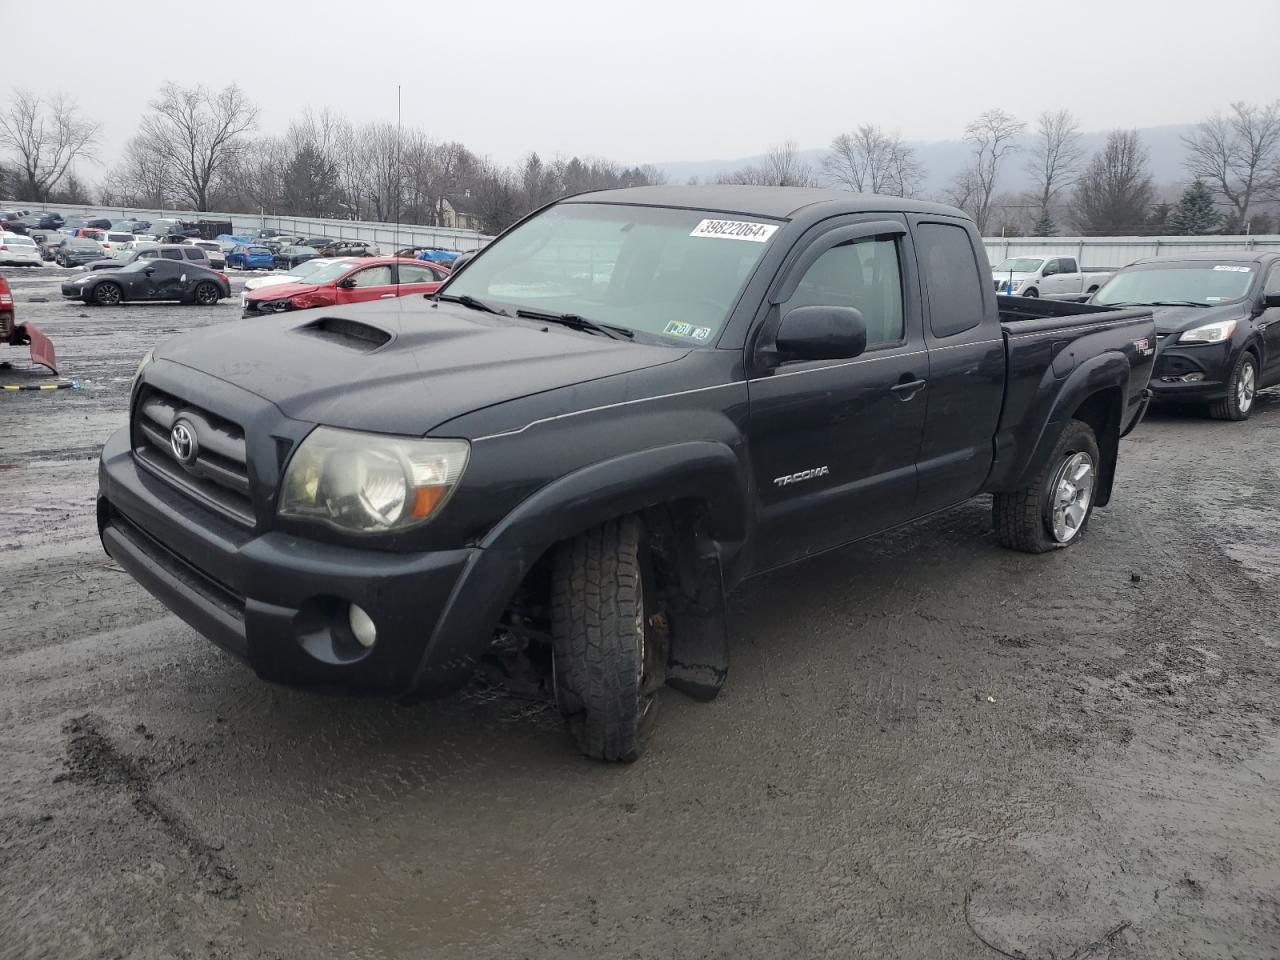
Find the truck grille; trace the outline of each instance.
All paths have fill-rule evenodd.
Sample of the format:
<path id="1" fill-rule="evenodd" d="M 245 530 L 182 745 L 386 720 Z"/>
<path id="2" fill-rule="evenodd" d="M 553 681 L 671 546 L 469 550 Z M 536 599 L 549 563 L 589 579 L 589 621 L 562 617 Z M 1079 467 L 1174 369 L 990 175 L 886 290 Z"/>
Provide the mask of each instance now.
<path id="1" fill-rule="evenodd" d="M 255 519 L 248 478 L 246 450 L 243 430 L 237 425 L 180 399 L 152 389 L 139 401 L 135 415 L 133 436 L 135 456 L 140 463 L 191 497 L 247 526 L 253 526 Z M 179 459 L 173 436 L 174 424 L 180 421 L 188 428 L 187 434 L 193 438 L 190 460 Z"/>

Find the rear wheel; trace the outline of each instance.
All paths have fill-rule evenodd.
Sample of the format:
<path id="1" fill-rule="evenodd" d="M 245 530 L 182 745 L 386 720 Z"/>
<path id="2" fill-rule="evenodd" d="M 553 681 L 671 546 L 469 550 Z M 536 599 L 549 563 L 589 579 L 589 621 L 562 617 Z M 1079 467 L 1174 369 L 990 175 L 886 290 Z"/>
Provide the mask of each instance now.
<path id="1" fill-rule="evenodd" d="M 1257 361 L 1254 355 L 1247 350 L 1242 352 L 1233 368 L 1227 383 L 1227 395 L 1222 399 L 1213 402 L 1210 407 L 1210 414 L 1214 419 L 1240 421 L 1248 419 L 1254 404 L 1257 387 Z"/>
<path id="2" fill-rule="evenodd" d="M 215 305 L 220 297 L 220 291 L 214 283 L 210 282 L 203 282 L 197 285 L 193 293 L 194 302 L 200 305 Z"/>
<path id="3" fill-rule="evenodd" d="M 570 733 L 581 752 L 597 760 L 631 762 L 641 754 L 656 721 L 661 687 L 665 679 L 665 651 L 649 625 L 653 596 L 642 539 L 643 529 L 638 517 L 626 517 L 600 525 L 562 546 L 555 560 L 552 599 L 553 668 L 557 703 L 565 718 Z"/>
<path id="4" fill-rule="evenodd" d="M 95 287 L 92 295 L 94 303 L 101 306 L 112 306 L 120 304 L 123 298 L 122 288 L 113 282 L 102 282 Z"/>
<path id="5" fill-rule="evenodd" d="M 1096 438 L 1091 427 L 1081 421 L 1072 420 L 1063 431 L 1048 461 L 1035 478 L 1023 489 L 1007 493 L 995 493 L 993 501 L 993 526 L 1002 545 L 1022 552 L 1039 553 L 1069 546 L 1081 538 L 1092 514 L 1101 459 Z"/>

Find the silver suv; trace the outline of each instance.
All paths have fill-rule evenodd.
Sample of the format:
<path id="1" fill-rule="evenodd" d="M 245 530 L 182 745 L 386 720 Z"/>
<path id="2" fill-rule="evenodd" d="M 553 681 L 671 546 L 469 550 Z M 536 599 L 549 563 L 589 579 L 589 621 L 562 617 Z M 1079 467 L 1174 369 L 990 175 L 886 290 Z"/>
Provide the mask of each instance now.
<path id="1" fill-rule="evenodd" d="M 160 258 L 189 261 L 209 269 L 213 269 L 208 251 L 195 245 L 177 244 L 156 244 L 146 246 L 141 249 L 137 249 L 127 258 L 119 260 L 112 259 L 92 262 L 88 267 L 92 270 L 118 269 L 139 259 Z"/>

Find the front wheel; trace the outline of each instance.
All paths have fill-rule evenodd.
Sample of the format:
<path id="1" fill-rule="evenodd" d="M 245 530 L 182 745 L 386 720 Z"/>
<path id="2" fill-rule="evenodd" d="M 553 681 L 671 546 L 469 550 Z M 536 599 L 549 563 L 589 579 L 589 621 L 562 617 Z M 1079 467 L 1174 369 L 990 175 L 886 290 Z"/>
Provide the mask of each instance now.
<path id="1" fill-rule="evenodd" d="M 1023 296 L 1027 298 L 1038 298 L 1039 296 L 1038 290 L 1035 288 L 1031 288 L 1023 293 Z"/>
<path id="2" fill-rule="evenodd" d="M 665 653 L 656 631 L 650 629 L 653 592 L 649 580 L 640 519 L 627 517 L 610 521 L 584 533 L 558 548 L 553 572 L 552 611 L 553 669 L 557 703 L 580 752 L 597 760 L 631 762 L 642 753 L 657 717 L 660 691 L 665 679 Z"/>
<path id="3" fill-rule="evenodd" d="M 123 298 L 122 290 L 117 284 L 109 282 L 102 282 L 93 291 L 93 302 L 101 306 L 112 306 L 120 304 Z"/>
<path id="4" fill-rule="evenodd" d="M 1223 420 L 1243 421 L 1249 418 L 1255 400 L 1257 387 L 1257 361 L 1253 354 L 1247 350 L 1242 352 L 1233 368 L 1227 382 L 1227 395 L 1222 399 L 1213 402 L 1210 407 L 1210 414 L 1213 418 Z"/>
<path id="5" fill-rule="evenodd" d="M 1072 420 L 1063 431 L 1048 461 L 1031 483 L 1019 491 L 995 494 L 993 500 L 993 526 L 1002 545 L 1022 552 L 1039 553 L 1072 545 L 1081 538 L 1092 514 L 1101 459 L 1096 438 L 1091 427 L 1082 421 Z"/>

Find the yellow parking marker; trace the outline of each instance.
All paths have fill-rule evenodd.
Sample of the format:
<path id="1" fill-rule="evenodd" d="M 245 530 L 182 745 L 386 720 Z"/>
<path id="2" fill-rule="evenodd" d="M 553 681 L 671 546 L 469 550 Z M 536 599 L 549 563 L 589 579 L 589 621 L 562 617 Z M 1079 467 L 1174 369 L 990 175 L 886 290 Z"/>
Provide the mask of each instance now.
<path id="1" fill-rule="evenodd" d="M 65 389 L 81 389 L 81 383 L 77 379 L 72 381 L 49 384 L 28 385 L 8 384 L 4 384 L 0 385 L 0 390 L 13 392 L 22 391 L 49 391 Z"/>

